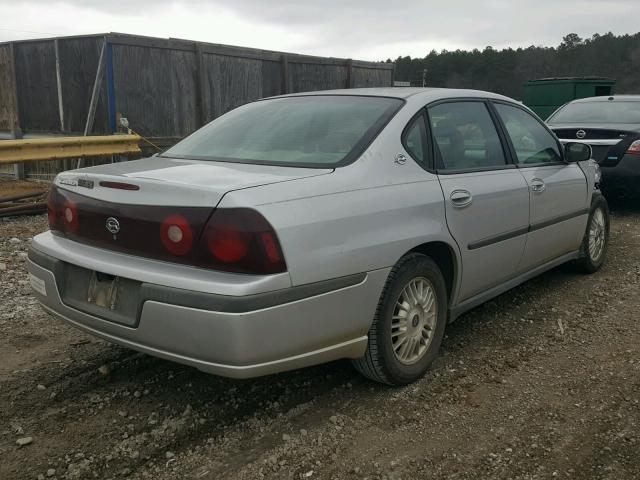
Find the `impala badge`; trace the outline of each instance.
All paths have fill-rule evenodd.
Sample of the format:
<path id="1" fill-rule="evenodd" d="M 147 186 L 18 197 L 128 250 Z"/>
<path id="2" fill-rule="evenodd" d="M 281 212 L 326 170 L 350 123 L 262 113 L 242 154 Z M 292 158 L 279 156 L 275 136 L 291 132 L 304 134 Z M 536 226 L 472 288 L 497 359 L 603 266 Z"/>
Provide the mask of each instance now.
<path id="1" fill-rule="evenodd" d="M 94 188 L 94 181 L 90 180 L 86 178 L 78 178 L 77 183 L 78 186 L 91 189 Z"/>
<path id="2" fill-rule="evenodd" d="M 404 154 L 400 153 L 398 153 L 395 158 L 395 163 L 400 165 L 404 165 L 406 162 L 406 158 Z"/>
<path id="3" fill-rule="evenodd" d="M 112 217 L 108 217 L 106 221 L 106 228 L 113 236 L 114 240 L 116 239 L 116 235 L 118 234 L 120 230 L 120 226 L 119 222 L 116 218 Z"/>

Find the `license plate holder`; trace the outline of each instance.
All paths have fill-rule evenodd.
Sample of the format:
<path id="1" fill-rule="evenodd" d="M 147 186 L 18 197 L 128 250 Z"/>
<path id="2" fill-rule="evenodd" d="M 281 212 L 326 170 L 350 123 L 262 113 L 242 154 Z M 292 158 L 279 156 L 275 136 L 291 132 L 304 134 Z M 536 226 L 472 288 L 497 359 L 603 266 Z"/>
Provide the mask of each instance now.
<path id="1" fill-rule="evenodd" d="M 93 271 L 90 278 L 87 290 L 87 302 L 91 304 L 111 310 L 115 310 L 118 303 L 120 286 L 119 277 Z"/>

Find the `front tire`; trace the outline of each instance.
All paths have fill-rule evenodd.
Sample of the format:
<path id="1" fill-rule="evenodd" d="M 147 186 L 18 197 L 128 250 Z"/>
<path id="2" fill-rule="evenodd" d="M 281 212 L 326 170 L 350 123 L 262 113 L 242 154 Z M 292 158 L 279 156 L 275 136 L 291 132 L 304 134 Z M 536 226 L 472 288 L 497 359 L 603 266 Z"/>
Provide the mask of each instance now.
<path id="1" fill-rule="evenodd" d="M 447 312 L 447 293 L 444 278 L 439 268 L 429 257 L 415 253 L 403 257 L 390 273 L 382 293 L 368 337 L 368 344 L 364 357 L 353 361 L 355 368 L 365 376 L 375 381 L 392 385 L 404 385 L 415 381 L 424 375 L 437 355 L 444 334 Z"/>
<path id="2" fill-rule="evenodd" d="M 610 222 L 608 205 L 606 199 L 600 194 L 593 198 L 586 230 L 581 247 L 581 256 L 576 262 L 577 269 L 584 273 L 594 273 L 600 269 L 604 261 L 608 247 L 609 240 Z"/>

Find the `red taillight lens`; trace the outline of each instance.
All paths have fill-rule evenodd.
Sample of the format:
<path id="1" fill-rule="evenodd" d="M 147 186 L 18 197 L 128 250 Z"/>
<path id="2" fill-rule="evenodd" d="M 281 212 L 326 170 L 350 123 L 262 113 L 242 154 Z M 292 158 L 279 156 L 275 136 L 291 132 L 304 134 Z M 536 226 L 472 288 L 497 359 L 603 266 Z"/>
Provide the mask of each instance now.
<path id="1" fill-rule="evenodd" d="M 178 215 L 171 215 L 165 219 L 161 225 L 160 232 L 161 240 L 163 245 L 168 252 L 172 254 L 182 256 L 187 254 L 191 250 L 193 243 L 193 233 L 188 221 L 184 216 Z"/>
<path id="2" fill-rule="evenodd" d="M 237 263 L 246 257 L 249 250 L 249 246 L 251 241 L 251 236 L 243 232 L 237 230 L 235 225 L 228 224 L 226 225 L 212 225 L 208 233 L 207 244 L 209 252 L 219 261 L 226 263 Z"/>
<path id="3" fill-rule="evenodd" d="M 640 140 L 635 140 L 629 147 L 626 153 L 629 154 L 640 155 Z"/>
<path id="4" fill-rule="evenodd" d="M 71 232 L 77 232 L 79 224 L 79 219 L 78 210 L 75 203 L 68 201 L 63 204 L 62 209 L 61 222 L 64 226 L 64 230 Z"/>
<path id="5" fill-rule="evenodd" d="M 51 230 L 73 233 L 77 232 L 79 225 L 79 213 L 75 202 L 64 198 L 54 185 L 50 191 L 47 202 L 47 209 L 49 226 Z"/>
<path id="6" fill-rule="evenodd" d="M 280 273 L 286 271 L 286 266 L 281 248 L 277 237 L 272 227 L 261 214 L 254 210 L 239 208 L 215 210 L 205 229 L 201 247 L 208 255 L 205 262 L 217 269 L 241 273 L 262 274 Z"/>
<path id="7" fill-rule="evenodd" d="M 240 273 L 262 275 L 286 272 L 286 266 L 280 243 L 274 230 L 267 220 L 255 210 L 241 208 L 216 210 L 210 207 L 193 207 L 154 205 L 136 205 L 107 202 L 60 188 L 53 185 L 47 203 L 50 229 L 60 235 L 79 242 L 134 255 L 209 269 Z M 115 232 L 109 229 L 109 220 L 117 220 L 119 229 Z"/>

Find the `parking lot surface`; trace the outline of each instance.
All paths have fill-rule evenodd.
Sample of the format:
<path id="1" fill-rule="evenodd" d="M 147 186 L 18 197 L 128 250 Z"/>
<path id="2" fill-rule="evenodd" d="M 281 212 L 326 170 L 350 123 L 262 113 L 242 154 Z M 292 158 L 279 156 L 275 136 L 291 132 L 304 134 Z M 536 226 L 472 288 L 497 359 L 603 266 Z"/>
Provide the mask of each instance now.
<path id="1" fill-rule="evenodd" d="M 361 378 L 346 361 L 253 380 L 237 381 L 219 378 L 109 344 L 83 334 L 47 316 L 32 299 L 24 262 L 30 238 L 46 228 L 46 216 L 12 219 L 0 224 L 0 479 L 64 478 L 243 479 L 355 478 L 383 479 L 640 479 L 640 206 L 621 206 L 613 213 L 610 251 L 603 270 L 592 276 L 579 275 L 566 267 L 557 268 L 468 313 L 447 330 L 440 357 L 422 380 L 404 388 L 384 387 Z"/>

